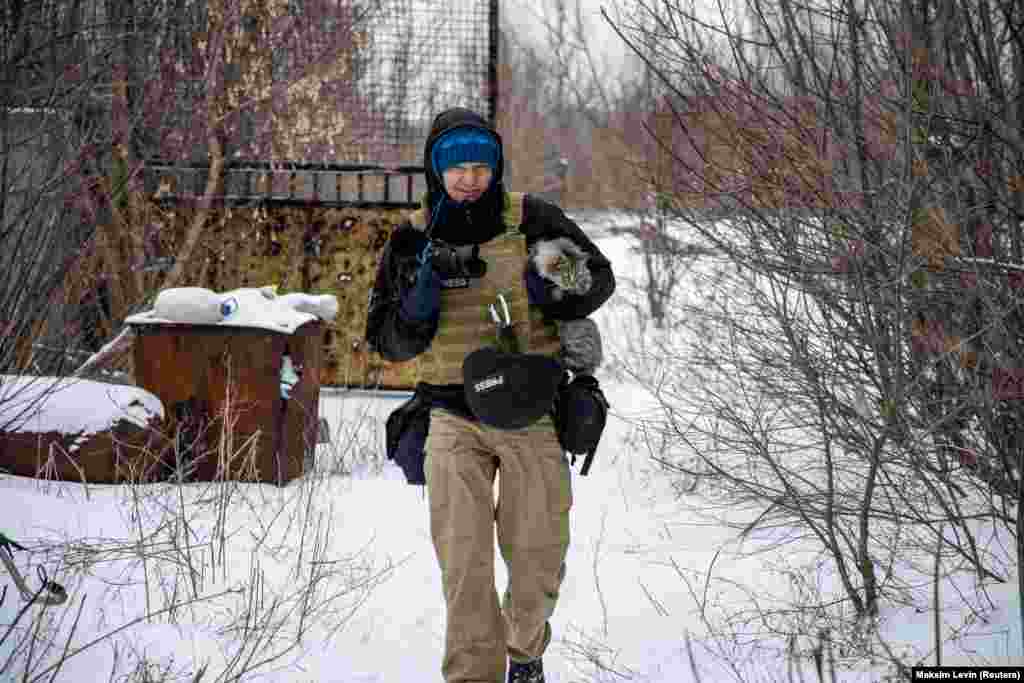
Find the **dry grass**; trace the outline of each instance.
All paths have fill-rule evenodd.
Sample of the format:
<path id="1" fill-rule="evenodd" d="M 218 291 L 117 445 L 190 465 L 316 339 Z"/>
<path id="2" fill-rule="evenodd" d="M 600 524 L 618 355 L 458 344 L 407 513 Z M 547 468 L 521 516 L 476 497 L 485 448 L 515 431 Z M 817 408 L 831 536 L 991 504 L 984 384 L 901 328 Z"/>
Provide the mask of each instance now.
<path id="1" fill-rule="evenodd" d="M 217 446 L 218 475 L 214 481 L 188 483 L 189 458 L 174 456 L 179 468 L 170 482 L 154 484 L 129 483 L 116 486 L 40 481 L 39 491 L 45 495 L 82 495 L 86 507 L 113 496 L 122 521 L 120 530 L 103 537 L 59 537 L 32 542 L 22 538 L 27 550 L 18 553 L 17 562 L 45 568 L 48 574 L 67 588 L 71 598 L 62 606 L 45 606 L 42 591 L 31 597 L 4 594 L 0 602 L 0 679 L 29 683 L 71 680 L 68 669 L 82 654 L 99 649 L 112 654 L 106 680 L 139 683 L 236 681 L 288 663 L 312 633 L 325 642 L 348 622 L 378 584 L 390 574 L 391 565 L 374 566 L 365 549 L 340 555 L 331 524 L 329 477 L 311 473 L 280 488 L 238 478 L 225 479 L 225 473 L 253 472 L 253 440 L 234 443 L 230 415 L 217 422 L 224 431 Z M 139 634 L 161 624 L 182 633 L 199 632 L 218 643 L 220 654 L 198 661 L 151 655 L 140 643 Z"/>

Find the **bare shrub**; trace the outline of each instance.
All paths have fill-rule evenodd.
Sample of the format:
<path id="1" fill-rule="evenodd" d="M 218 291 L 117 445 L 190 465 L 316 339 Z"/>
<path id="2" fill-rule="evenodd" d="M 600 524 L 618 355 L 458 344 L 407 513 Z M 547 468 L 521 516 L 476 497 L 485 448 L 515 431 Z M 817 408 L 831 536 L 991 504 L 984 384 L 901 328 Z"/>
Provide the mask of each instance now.
<path id="1" fill-rule="evenodd" d="M 683 2 L 640 2 L 634 16 L 618 21 L 620 31 L 665 88 L 658 107 L 670 124 L 646 128 L 670 160 L 669 212 L 716 256 L 691 271 L 686 294 L 669 306 L 673 334 L 647 337 L 646 354 L 627 369 L 657 397 L 663 415 L 638 426 L 636 434 L 699 510 L 731 528 L 746 557 L 778 547 L 792 548 L 792 564 L 773 569 L 792 586 L 782 604 L 751 594 L 723 607 L 719 631 L 737 639 L 756 623 L 762 638 L 811 640 L 824 631 L 850 667 L 856 662 L 885 661 L 899 674 L 908 665 L 942 658 L 943 643 L 962 641 L 993 609 L 991 586 L 1021 578 L 1021 473 L 1018 278 L 1022 256 L 1015 162 L 1023 148 L 1012 118 L 1019 105 L 1006 99 L 1020 77 L 1011 67 L 1024 45 L 1008 27 L 1020 16 L 1002 3 L 820 3 L 751 0 L 736 6 L 736 14 L 709 18 Z M 939 612 L 944 616 L 930 647 L 906 650 L 892 643 L 886 615 Z M 664 166 L 650 167 L 650 179 L 665 179 Z M 995 47 L 993 36 L 1005 30 L 1014 36 Z M 820 576 L 816 585 L 795 578 Z"/>
<path id="2" fill-rule="evenodd" d="M 310 637 L 326 642 L 344 626 L 392 569 L 391 563 L 375 564 L 366 547 L 340 551 L 332 522 L 332 478 L 310 474 L 281 487 L 236 479 L 253 456 L 252 443 L 237 443 L 226 433 L 213 456 L 223 465 L 214 481 L 189 483 L 186 471 L 169 483 L 147 484 L 136 482 L 115 486 L 40 482 L 50 493 L 70 497 L 86 495 L 80 509 L 118 510 L 121 527 L 100 538 L 53 532 L 26 545 L 20 556 L 66 587 L 70 598 L 64 607 L 43 607 L 38 600 L 18 605 L 10 595 L 0 608 L 0 676 L 29 681 L 58 680 L 80 654 L 99 648 L 113 652 L 109 680 L 152 681 L 239 681 L 258 672 L 290 665 Z M 219 652 L 201 661 L 152 655 L 140 640 L 141 634 L 157 625 L 202 634 Z"/>

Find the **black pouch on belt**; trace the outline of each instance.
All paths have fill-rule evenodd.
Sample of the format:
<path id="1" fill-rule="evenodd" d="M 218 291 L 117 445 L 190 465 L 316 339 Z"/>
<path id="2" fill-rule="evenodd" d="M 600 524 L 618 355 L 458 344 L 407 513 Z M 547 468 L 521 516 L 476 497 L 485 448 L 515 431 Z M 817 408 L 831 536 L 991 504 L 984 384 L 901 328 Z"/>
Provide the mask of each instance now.
<path id="1" fill-rule="evenodd" d="M 606 423 L 609 404 L 596 378 L 590 375 L 577 375 L 569 382 L 563 383 L 559 388 L 555 402 L 554 419 L 560 443 L 563 449 L 573 455 L 573 463 L 577 455 L 585 455 L 580 474 L 587 475 Z"/>
<path id="2" fill-rule="evenodd" d="M 431 401 L 427 393 L 418 385 L 413 397 L 398 407 L 388 416 L 385 429 L 387 458 L 396 462 L 402 469 L 408 483 L 415 485 L 425 485 L 424 463 L 425 459 L 424 447 L 429 430 Z"/>

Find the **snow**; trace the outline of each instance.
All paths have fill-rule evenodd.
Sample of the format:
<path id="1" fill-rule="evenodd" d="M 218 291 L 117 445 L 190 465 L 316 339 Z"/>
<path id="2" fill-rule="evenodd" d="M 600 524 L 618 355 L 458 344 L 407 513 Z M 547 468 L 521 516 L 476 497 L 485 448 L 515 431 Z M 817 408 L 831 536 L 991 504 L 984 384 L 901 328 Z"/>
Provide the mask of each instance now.
<path id="1" fill-rule="evenodd" d="M 134 653 L 185 676 L 207 662 L 211 681 L 236 662 L 299 643 L 280 660 L 241 678 L 247 681 L 315 681 L 347 683 L 438 683 L 445 618 L 440 576 L 430 539 L 427 502 L 422 488 L 407 485 L 396 466 L 375 467 L 383 446 L 383 420 L 406 396 L 324 389 L 320 409 L 330 426 L 331 443 L 319 446 L 316 471 L 282 489 L 265 485 L 103 486 L 0 477 L 0 530 L 30 548 L 15 556 L 31 580 L 38 565 L 57 575 L 72 596 L 64 606 L 46 609 L 67 628 L 84 603 L 72 650 L 162 605 L 169 596 L 219 596 L 137 624 L 119 634 L 118 656 Z M 709 632 L 716 619 L 754 597 L 766 604 L 790 599 L 793 587 L 773 567 L 796 566 L 809 549 L 796 542 L 752 548 L 735 541 L 734 532 L 708 521 L 698 496 L 680 497 L 647 456 L 632 427 L 635 420 L 657 410 L 653 397 L 610 367 L 597 372 L 614 410 L 589 477 L 575 476 L 568 572 L 552 624 L 556 635 L 544 660 L 548 683 L 635 681 L 647 683 L 736 680 L 730 665 L 754 680 L 787 680 L 786 642 L 760 631 L 756 619 L 746 626 L 752 648 Z M 944 650 L 944 663 L 1023 665 L 1015 579 L 988 592 L 996 609 Z M 70 424 L 100 403 L 156 407 L 133 393 L 113 400 L 90 383 L 75 383 L 81 390 L 56 392 L 52 427 Z M 930 646 L 933 615 L 900 610 L 882 614 L 880 628 L 899 648 L 926 654 Z M 597 315 L 609 359 L 631 352 L 637 335 L 624 290 Z M 109 640 L 67 660 L 57 680 L 106 680 L 116 657 Z M 602 236 L 598 243 L 620 270 L 636 261 L 625 238 Z M 852 664 L 837 676 L 838 681 L 877 681 L 889 670 L 879 662 Z M 300 620 L 303 604 L 296 588 L 315 579 L 319 610 Z M 277 635 L 240 650 L 254 624 L 282 626 Z M 22 604 L 10 596 L 0 606 L 0 635 Z M 818 680 L 806 661 L 802 674 L 788 680 Z M 496 553 L 497 587 L 503 588 L 506 576 Z M 13 645 L 0 642 L 0 668 Z M 948 582 L 942 589 L 951 596 L 965 587 Z M 958 623 L 953 605 L 943 616 L 949 625 Z M 300 640 L 287 639 L 308 626 Z"/>
<path id="2" fill-rule="evenodd" d="M 78 436 L 80 440 L 111 428 L 121 420 L 144 428 L 153 419 L 160 419 L 163 415 L 163 406 L 156 396 L 140 388 L 99 382 L 89 380 L 46 377 L 28 377 L 0 376 L 0 430 L 11 433 L 22 432 L 42 433 L 55 432 Z"/>

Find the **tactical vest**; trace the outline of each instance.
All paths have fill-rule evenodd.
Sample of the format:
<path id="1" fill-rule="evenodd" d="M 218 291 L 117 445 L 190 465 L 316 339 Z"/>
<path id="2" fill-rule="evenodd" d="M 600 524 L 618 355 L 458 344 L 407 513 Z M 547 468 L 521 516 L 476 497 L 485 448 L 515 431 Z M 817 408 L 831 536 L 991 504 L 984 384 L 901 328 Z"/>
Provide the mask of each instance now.
<path id="1" fill-rule="evenodd" d="M 480 246 L 480 257 L 488 264 L 483 277 L 470 279 L 466 287 L 442 288 L 441 310 L 438 330 L 429 349 L 418 357 L 417 380 L 435 384 L 462 384 L 462 364 L 466 356 L 473 351 L 496 342 L 496 328 L 488 308 L 491 304 L 498 305 L 498 295 L 502 294 L 507 302 L 520 351 L 555 356 L 560 348 L 556 325 L 544 321 L 538 307 L 529 306 L 524 276 L 528 255 L 525 236 L 520 230 L 523 217 L 524 193 L 506 193 L 502 218 L 505 230 L 494 238 Z M 425 230 L 429 220 L 427 208 L 420 208 L 409 217 L 414 229 Z"/>

